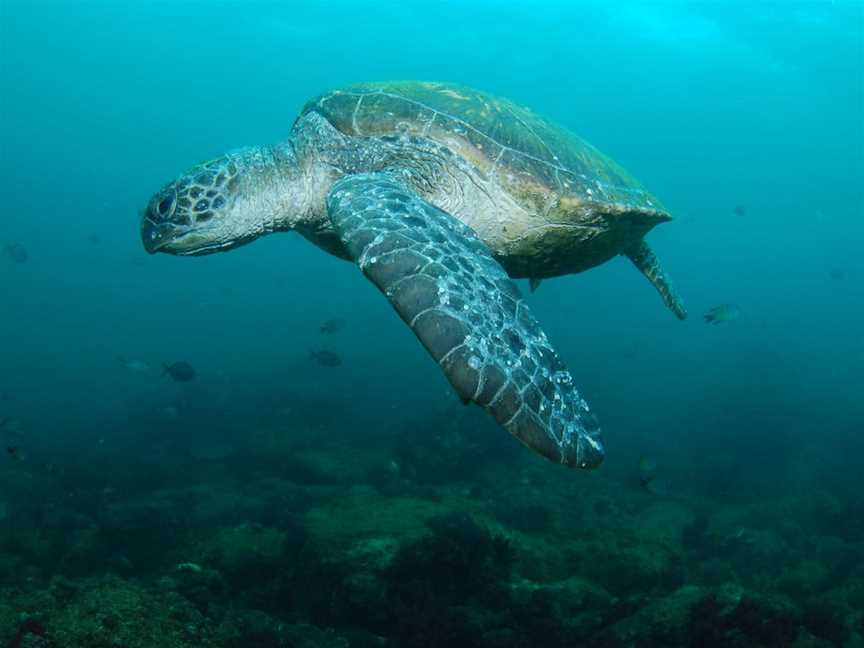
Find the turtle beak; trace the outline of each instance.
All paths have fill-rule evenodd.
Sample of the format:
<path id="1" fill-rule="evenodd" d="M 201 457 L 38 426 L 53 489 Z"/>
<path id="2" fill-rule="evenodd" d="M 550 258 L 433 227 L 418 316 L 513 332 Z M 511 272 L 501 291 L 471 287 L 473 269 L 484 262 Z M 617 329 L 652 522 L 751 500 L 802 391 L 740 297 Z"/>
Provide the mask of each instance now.
<path id="1" fill-rule="evenodd" d="M 178 237 L 182 233 L 181 228 L 174 224 L 170 223 L 155 223 L 149 218 L 145 216 L 142 220 L 141 231 L 142 242 L 145 249 L 149 254 L 154 254 L 165 247 Z"/>

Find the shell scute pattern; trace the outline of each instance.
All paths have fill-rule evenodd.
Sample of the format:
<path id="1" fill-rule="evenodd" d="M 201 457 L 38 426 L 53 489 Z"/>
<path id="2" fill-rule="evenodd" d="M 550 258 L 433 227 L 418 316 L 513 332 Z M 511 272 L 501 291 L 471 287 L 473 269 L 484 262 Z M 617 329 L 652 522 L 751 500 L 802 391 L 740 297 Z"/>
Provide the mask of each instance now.
<path id="1" fill-rule="evenodd" d="M 485 246 L 467 226 L 378 175 L 352 176 L 336 183 L 328 199 L 328 212 L 344 243 L 366 274 L 387 297 L 441 367 L 461 398 L 483 405 L 502 425 L 528 445 L 553 460 L 572 465 L 579 463 L 586 444 L 600 453 L 597 425 L 572 383 L 572 379 L 528 309 L 516 287 Z M 411 214 L 407 217 L 394 209 L 401 204 Z"/>
<path id="2" fill-rule="evenodd" d="M 538 214 L 566 213 L 584 203 L 616 205 L 633 209 L 662 210 L 661 204 L 619 165 L 570 131 L 519 105 L 469 88 L 444 83 L 386 82 L 351 86 L 322 95 L 308 103 L 301 114 L 316 110 L 341 131 L 349 135 L 387 137 L 394 135 L 424 137 L 440 143 L 471 163 L 481 176 L 496 178 L 503 188 Z"/>

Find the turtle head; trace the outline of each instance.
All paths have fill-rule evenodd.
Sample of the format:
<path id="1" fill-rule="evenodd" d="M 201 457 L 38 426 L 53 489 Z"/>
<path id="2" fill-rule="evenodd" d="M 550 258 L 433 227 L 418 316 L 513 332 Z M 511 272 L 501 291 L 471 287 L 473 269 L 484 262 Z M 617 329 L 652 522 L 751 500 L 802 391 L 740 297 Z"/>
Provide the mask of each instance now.
<path id="1" fill-rule="evenodd" d="M 229 250 L 249 242 L 263 234 L 281 229 L 290 229 L 288 215 L 295 210 L 290 203 L 295 191 L 291 191 L 297 165 L 290 147 L 243 149 L 197 165 L 166 185 L 151 198 L 142 215 L 141 232 L 143 245 L 149 253 L 164 252 L 177 255 L 199 255 Z"/>

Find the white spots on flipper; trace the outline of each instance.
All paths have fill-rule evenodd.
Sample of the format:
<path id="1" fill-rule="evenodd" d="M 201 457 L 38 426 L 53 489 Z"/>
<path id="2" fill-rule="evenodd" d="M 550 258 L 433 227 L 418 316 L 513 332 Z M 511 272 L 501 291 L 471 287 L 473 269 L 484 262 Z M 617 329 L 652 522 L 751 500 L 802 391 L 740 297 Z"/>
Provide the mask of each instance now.
<path id="1" fill-rule="evenodd" d="M 369 265 L 375 265 L 378 261 L 378 257 L 374 255 L 370 257 L 363 257 L 357 262 L 361 270 L 365 270 Z"/>
<path id="2" fill-rule="evenodd" d="M 555 374 L 553 379 L 556 384 L 563 385 L 568 385 L 572 384 L 572 377 L 569 372 L 565 371 L 560 371 Z"/>
<path id="3" fill-rule="evenodd" d="M 449 276 L 444 277 L 438 277 L 436 281 L 439 305 L 444 306 L 449 306 L 450 302 L 450 295 L 456 286 L 455 280 Z"/>
<path id="4" fill-rule="evenodd" d="M 390 181 L 364 179 L 349 181 L 351 187 L 361 187 L 352 198 L 360 209 L 350 210 L 350 202 L 340 193 L 340 208 L 351 211 L 334 218 L 337 228 L 343 223 L 351 225 L 339 234 L 344 237 L 361 235 L 367 241 L 357 258 L 362 269 L 371 264 L 388 262 L 395 250 L 386 251 L 380 244 L 393 234 L 400 236 L 399 250 L 407 250 L 422 262 L 415 265 L 403 256 L 395 267 L 402 277 L 387 274 L 387 287 L 379 286 L 392 301 L 400 281 L 419 274 L 434 281 L 416 285 L 434 291 L 431 302 L 420 299 L 424 307 L 410 312 L 409 325 L 414 329 L 424 314 L 434 311 L 440 322 L 457 343 L 438 361 L 451 378 L 460 372 L 448 362 L 458 361 L 479 374 L 473 399 L 482 398 L 485 407 L 511 432 L 518 432 L 513 426 L 527 415 L 540 422 L 548 439 L 560 450 L 560 460 L 572 463 L 574 443 L 595 429 L 587 418 L 587 406 L 574 387 L 571 375 L 566 371 L 528 308 L 504 271 L 469 227 L 412 195 L 394 198 L 401 189 Z M 405 217 L 405 210 L 387 209 L 396 199 L 408 209 L 410 217 Z M 549 457 L 548 443 L 529 444 Z M 492 394 L 485 391 L 491 379 L 497 387 Z M 507 394 L 507 403 L 500 401 L 501 394 Z"/>

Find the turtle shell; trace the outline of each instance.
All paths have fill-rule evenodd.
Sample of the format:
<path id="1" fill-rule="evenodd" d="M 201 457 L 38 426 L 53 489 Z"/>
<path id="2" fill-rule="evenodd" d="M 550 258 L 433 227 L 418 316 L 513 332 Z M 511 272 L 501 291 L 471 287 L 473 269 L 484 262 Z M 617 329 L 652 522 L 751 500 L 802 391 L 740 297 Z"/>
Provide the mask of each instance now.
<path id="1" fill-rule="evenodd" d="M 636 221 L 652 225 L 670 219 L 661 204 L 620 166 L 570 131 L 521 106 L 476 90 L 452 84 L 407 81 L 361 84 L 331 91 L 308 102 L 300 115 L 316 110 L 344 134 L 351 136 L 383 136 L 399 134 L 425 137 L 445 146 L 472 164 L 479 173 L 498 182 L 515 200 L 529 210 L 553 219 L 575 213 L 603 212 L 634 216 Z"/>

